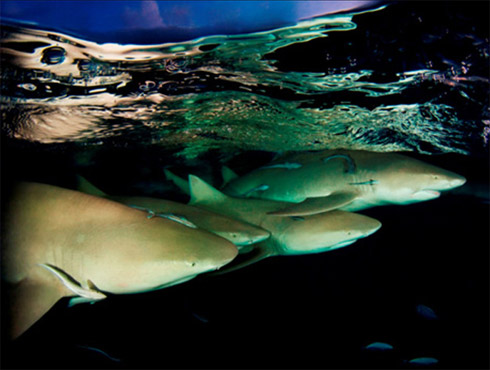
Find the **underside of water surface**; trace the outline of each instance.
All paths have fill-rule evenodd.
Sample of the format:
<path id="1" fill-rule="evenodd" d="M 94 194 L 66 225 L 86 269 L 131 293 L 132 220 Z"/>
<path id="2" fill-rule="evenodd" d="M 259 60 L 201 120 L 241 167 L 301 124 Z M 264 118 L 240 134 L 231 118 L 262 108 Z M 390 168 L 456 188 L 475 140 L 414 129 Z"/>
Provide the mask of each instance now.
<path id="1" fill-rule="evenodd" d="M 204 36 L 193 40 L 154 45 L 102 44 L 53 31 L 9 22 L 2 26 L 1 61 L 2 65 L 1 94 L 2 130 L 5 137 L 46 144 L 72 143 L 84 147 L 134 145 L 162 148 L 187 161 L 214 152 L 224 160 L 246 151 L 283 152 L 343 148 L 377 151 L 408 151 L 425 154 L 446 153 L 477 154 L 488 153 L 489 127 L 488 28 L 484 20 L 488 3 L 475 2 L 470 6 L 453 3 L 407 4 L 402 1 L 352 13 L 345 12 L 308 19 L 293 25 L 254 33 Z"/>

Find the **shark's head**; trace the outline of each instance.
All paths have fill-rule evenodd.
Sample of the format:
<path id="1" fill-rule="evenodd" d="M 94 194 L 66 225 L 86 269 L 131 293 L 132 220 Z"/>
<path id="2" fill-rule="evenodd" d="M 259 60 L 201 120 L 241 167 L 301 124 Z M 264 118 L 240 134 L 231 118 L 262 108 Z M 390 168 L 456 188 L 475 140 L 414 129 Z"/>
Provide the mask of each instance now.
<path id="1" fill-rule="evenodd" d="M 372 234 L 381 227 L 381 223 L 375 219 L 359 214 L 337 210 L 310 216 L 300 217 L 292 217 L 289 224 L 277 238 L 278 246 L 282 250 L 281 254 L 297 254 L 316 253 L 331 250 L 349 245 L 360 239 Z"/>
<path id="2" fill-rule="evenodd" d="M 118 228 L 112 235 L 111 244 L 118 247 L 118 253 L 113 253 L 107 248 L 100 248 L 96 266 L 87 274 L 101 290 L 116 293 L 132 293 L 152 290 L 181 281 L 188 279 L 202 273 L 218 269 L 233 260 L 238 253 L 237 247 L 226 239 L 201 229 L 194 229 L 168 219 L 156 217 L 149 219 L 141 215 L 125 228 Z"/>
<path id="3" fill-rule="evenodd" d="M 434 199 L 439 197 L 441 191 L 449 190 L 463 185 L 466 181 L 464 177 L 455 173 L 427 163 L 411 158 L 403 156 L 395 155 L 394 160 L 384 164 L 378 176 L 376 185 L 378 193 L 384 200 L 390 203 L 401 204 L 407 204 Z"/>

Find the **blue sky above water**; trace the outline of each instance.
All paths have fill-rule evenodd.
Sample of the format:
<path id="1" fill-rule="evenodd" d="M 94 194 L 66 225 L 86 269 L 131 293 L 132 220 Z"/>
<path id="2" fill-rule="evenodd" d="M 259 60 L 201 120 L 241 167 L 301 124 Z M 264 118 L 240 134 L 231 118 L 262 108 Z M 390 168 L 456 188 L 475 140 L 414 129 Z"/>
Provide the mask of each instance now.
<path id="1" fill-rule="evenodd" d="M 220 33 L 232 34 L 259 31 L 293 24 L 302 19 L 354 8 L 372 3 L 372 1 L 149 1 L 23 1 L 3 0 L 0 4 L 0 16 L 5 19 L 35 23 L 40 26 L 62 31 L 70 31 L 85 37 L 105 38 L 104 42 L 118 33 L 125 33 L 136 30 L 176 30 L 194 36 L 199 36 Z M 165 37 L 169 37 L 168 31 Z"/>

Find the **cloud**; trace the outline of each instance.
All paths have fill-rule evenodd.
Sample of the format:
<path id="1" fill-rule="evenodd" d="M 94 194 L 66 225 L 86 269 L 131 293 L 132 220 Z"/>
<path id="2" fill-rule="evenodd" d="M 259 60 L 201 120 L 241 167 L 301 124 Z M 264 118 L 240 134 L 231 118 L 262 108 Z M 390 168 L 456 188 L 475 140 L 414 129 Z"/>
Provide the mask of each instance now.
<path id="1" fill-rule="evenodd" d="M 134 7 L 126 7 L 123 15 L 123 19 L 127 27 L 141 29 L 149 29 L 162 28 L 168 26 L 163 20 L 160 14 L 160 10 L 157 1 L 144 1 L 139 3 L 134 3 L 140 5 L 139 9 Z"/>

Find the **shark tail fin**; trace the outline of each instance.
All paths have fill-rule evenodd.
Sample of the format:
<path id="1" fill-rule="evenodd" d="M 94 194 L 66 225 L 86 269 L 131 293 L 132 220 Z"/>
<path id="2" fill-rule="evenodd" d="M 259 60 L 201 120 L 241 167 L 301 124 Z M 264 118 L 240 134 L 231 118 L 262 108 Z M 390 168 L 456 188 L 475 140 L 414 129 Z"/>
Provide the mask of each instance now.
<path id="1" fill-rule="evenodd" d="M 165 167 L 164 172 L 167 180 L 168 180 L 174 183 L 181 191 L 187 195 L 190 195 L 189 182 L 184 179 L 176 175 L 167 169 Z"/>
<path id="2" fill-rule="evenodd" d="M 77 190 L 86 194 L 102 197 L 106 197 L 108 195 L 94 185 L 81 175 L 76 175 L 77 181 Z"/>
<path id="3" fill-rule="evenodd" d="M 237 270 L 250 265 L 254 263 L 258 262 L 268 257 L 276 255 L 273 251 L 264 244 L 259 244 L 254 247 L 252 251 L 245 254 L 241 254 L 230 263 L 226 265 L 219 270 L 212 273 L 209 275 L 219 275 Z"/>
<path id="4" fill-rule="evenodd" d="M 190 198 L 189 204 L 206 203 L 214 203 L 224 201 L 227 197 L 227 196 L 207 183 L 203 180 L 198 177 L 193 175 L 189 175 L 189 182 Z"/>
<path id="5" fill-rule="evenodd" d="M 226 186 L 228 183 L 239 177 L 235 172 L 228 167 L 227 166 L 223 166 L 221 171 L 222 175 L 223 181 L 222 187 Z"/>

